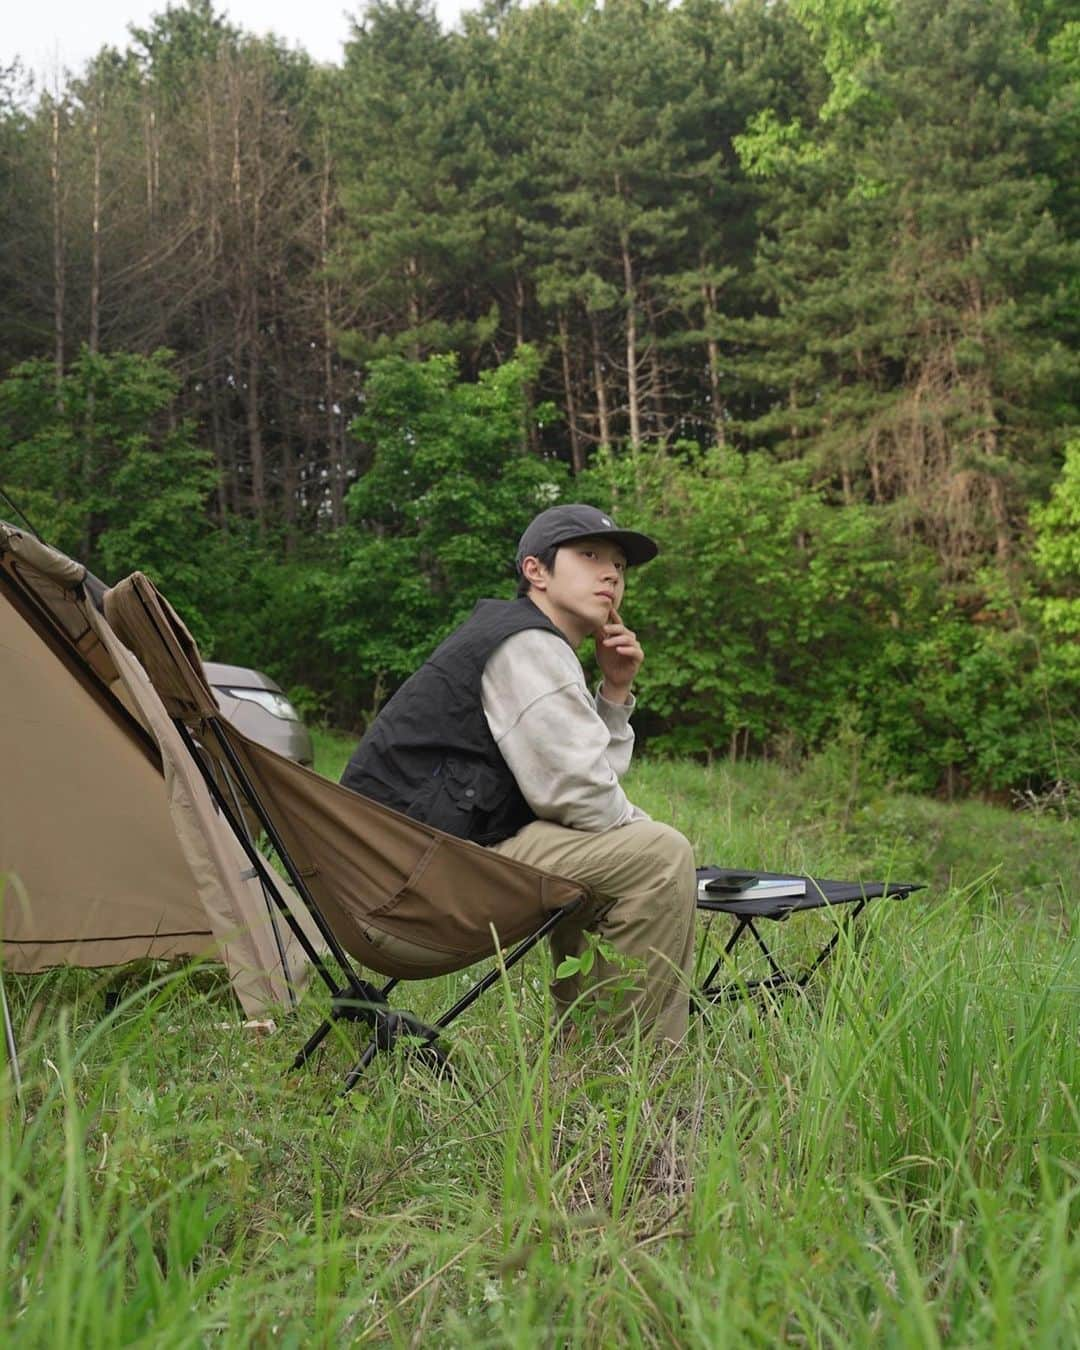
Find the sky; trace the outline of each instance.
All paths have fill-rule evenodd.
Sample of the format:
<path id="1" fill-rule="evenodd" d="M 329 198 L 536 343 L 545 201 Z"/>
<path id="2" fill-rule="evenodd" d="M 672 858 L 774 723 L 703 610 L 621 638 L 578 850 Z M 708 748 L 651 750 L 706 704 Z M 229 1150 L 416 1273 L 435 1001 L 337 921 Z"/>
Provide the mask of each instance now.
<path id="1" fill-rule="evenodd" d="M 15 57 L 46 82 L 62 68 L 77 72 L 105 44 L 122 47 L 128 42 L 128 25 L 144 26 L 150 17 L 169 8 L 169 0 L 5 0 L 0 27 L 0 67 L 10 64 Z M 258 34 L 273 31 L 290 45 L 302 47 L 318 62 L 340 63 L 343 44 L 350 33 L 350 17 L 361 12 L 364 0 L 218 0 L 213 8 L 241 29 Z M 436 0 L 436 9 L 444 25 L 454 23 L 461 9 L 470 7 L 461 0 Z M 180 7 L 181 0 L 173 0 L 174 7 Z"/>

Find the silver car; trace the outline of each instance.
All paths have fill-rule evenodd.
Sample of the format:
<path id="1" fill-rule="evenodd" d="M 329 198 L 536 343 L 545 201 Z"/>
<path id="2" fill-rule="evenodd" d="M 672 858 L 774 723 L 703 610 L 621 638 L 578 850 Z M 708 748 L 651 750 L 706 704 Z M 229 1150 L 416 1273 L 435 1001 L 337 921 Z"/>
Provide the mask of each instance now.
<path id="1" fill-rule="evenodd" d="M 312 767 L 314 756 L 311 736 L 291 703 L 274 680 L 257 670 L 223 663 L 208 661 L 203 663 L 207 678 L 212 687 L 223 716 L 250 738 L 305 766 Z"/>

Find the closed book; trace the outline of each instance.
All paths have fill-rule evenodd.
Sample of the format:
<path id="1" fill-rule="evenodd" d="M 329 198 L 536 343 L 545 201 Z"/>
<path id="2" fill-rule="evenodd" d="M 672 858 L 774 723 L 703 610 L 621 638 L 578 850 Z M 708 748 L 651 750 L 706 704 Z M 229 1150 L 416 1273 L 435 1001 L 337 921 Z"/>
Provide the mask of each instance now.
<path id="1" fill-rule="evenodd" d="M 719 900 L 736 900 L 740 901 L 803 896 L 806 894 L 806 881 L 801 878 L 777 879 L 762 879 L 748 886 L 740 888 L 732 888 L 725 885 L 722 878 L 709 881 L 699 881 L 698 895 L 700 899 Z"/>

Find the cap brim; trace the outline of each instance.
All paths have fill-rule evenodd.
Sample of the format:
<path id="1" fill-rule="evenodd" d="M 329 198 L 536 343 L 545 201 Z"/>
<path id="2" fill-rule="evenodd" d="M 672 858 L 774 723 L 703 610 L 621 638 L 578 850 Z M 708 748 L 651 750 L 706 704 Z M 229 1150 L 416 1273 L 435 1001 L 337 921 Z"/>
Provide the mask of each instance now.
<path id="1" fill-rule="evenodd" d="M 626 556 L 628 565 L 638 566 L 653 560 L 659 552 L 659 547 L 653 539 L 639 532 L 618 529 L 604 532 L 601 537 L 609 537 L 619 544 Z"/>
<path id="2" fill-rule="evenodd" d="M 536 518 L 520 539 L 516 562 L 519 572 L 525 558 L 529 556 L 540 557 L 548 549 L 559 547 L 577 540 L 594 538 L 611 540 L 624 552 L 628 565 L 635 566 L 649 562 L 657 556 L 660 548 L 653 539 L 638 531 L 621 528 L 594 509 L 581 507 L 572 509 L 577 518 L 565 519 L 556 527 L 549 519 L 554 513 L 570 514 L 571 508 L 554 508 Z"/>
<path id="3" fill-rule="evenodd" d="M 660 548 L 653 539 L 639 532 L 616 528 L 612 529 L 602 529 L 576 530 L 567 533 L 556 541 L 556 547 L 580 539 L 609 539 L 618 544 L 624 553 L 629 566 L 639 566 L 656 558 Z"/>

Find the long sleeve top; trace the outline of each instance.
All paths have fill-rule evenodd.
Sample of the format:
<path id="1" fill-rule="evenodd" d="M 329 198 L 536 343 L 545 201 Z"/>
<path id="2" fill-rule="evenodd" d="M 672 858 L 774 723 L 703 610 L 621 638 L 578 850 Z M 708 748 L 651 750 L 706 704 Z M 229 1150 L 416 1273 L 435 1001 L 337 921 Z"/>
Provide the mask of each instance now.
<path id="1" fill-rule="evenodd" d="M 618 781 L 631 762 L 635 734 L 628 720 L 635 704 L 632 695 L 624 705 L 613 704 L 587 689 L 582 665 L 571 647 L 557 635 L 532 628 L 507 638 L 489 657 L 482 678 L 482 707 L 492 734 L 526 801 L 538 817 L 584 831 L 597 832 L 649 817 L 629 801 Z"/>

